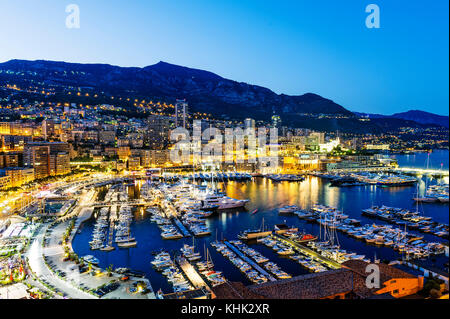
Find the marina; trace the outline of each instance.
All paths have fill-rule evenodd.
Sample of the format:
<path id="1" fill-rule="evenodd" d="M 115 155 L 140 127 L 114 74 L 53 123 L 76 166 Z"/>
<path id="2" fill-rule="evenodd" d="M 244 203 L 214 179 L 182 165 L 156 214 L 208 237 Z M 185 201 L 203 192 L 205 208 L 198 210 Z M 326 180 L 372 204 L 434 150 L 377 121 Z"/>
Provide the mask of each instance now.
<path id="1" fill-rule="evenodd" d="M 448 41 L 448 1 L 381 1 L 377 3 L 292 1 L 110 1 L 103 3 L 83 1 L 52 6 L 50 2 L 27 1 L 2 1 L 4 40 L 0 73 L 0 299 L 114 300 L 119 299 L 154 300 L 165 318 L 221 317 L 229 315 L 279 318 L 278 310 L 291 310 L 299 316 L 301 300 L 347 300 L 412 299 L 416 300 L 449 299 L 450 263 L 449 188 Z"/>
<path id="2" fill-rule="evenodd" d="M 428 233 L 436 236 L 448 239 L 449 233 L 449 228 L 448 224 L 439 223 L 432 220 L 432 217 L 424 216 L 418 211 L 412 212 L 406 209 L 383 206 L 379 207 L 377 206 L 373 206 L 362 211 L 362 214 L 385 221 L 389 223 L 401 226 L 405 226 L 409 229 L 416 230 L 424 233 Z"/>
<path id="3" fill-rule="evenodd" d="M 300 212 L 296 215 L 300 218 L 308 218 L 309 221 L 313 221 L 324 227 L 324 236 L 330 236 L 330 231 L 333 243 L 335 235 L 335 230 L 339 230 L 347 235 L 364 241 L 369 244 L 389 247 L 407 255 L 407 258 L 419 258 L 444 253 L 445 247 L 443 244 L 436 242 L 427 242 L 423 240 L 423 236 L 418 235 L 404 231 L 399 228 L 395 228 L 391 225 L 367 224 L 361 225 L 360 221 L 355 219 L 350 219 L 349 216 L 333 207 L 321 205 L 314 205 L 311 210 L 311 214 L 307 214 Z"/>
<path id="4" fill-rule="evenodd" d="M 391 191 L 395 191 L 397 195 L 398 207 L 403 207 L 405 202 L 402 198 L 411 198 L 415 191 L 415 187 L 367 189 L 358 201 L 347 202 L 346 198 L 354 192 L 351 188 L 341 188 L 337 193 L 327 180 L 319 177 L 307 176 L 304 182 L 273 182 L 268 178 L 255 177 L 247 181 L 227 181 L 227 183 L 216 183 L 217 195 L 246 201 L 245 206 L 227 210 L 214 210 L 213 203 L 209 209 L 197 198 L 207 198 L 204 194 L 211 191 L 211 184 L 191 186 L 189 183 L 179 182 L 172 185 L 143 183 L 139 185 L 127 186 L 130 203 L 137 196 L 150 202 L 161 202 L 154 207 L 140 208 L 131 205 L 132 222 L 130 226 L 132 235 L 139 244 L 131 250 L 123 249 L 108 252 L 100 250 L 86 250 L 81 247 L 78 240 L 91 231 L 94 224 L 87 223 L 80 234 L 76 235 L 74 245 L 76 250 L 86 251 L 85 255 L 92 254 L 98 259 L 101 267 L 109 265 L 128 267 L 145 273 L 155 290 L 161 289 L 165 293 L 173 291 L 172 284 L 165 279 L 158 279 L 160 275 L 153 267 L 149 267 L 150 257 L 146 267 L 138 258 L 139 254 L 146 254 L 164 247 L 168 251 L 178 251 L 193 234 L 188 225 L 201 222 L 211 234 L 198 237 L 198 245 L 207 247 L 214 242 L 213 234 L 228 238 L 235 238 L 246 229 L 252 230 L 264 220 L 266 233 L 257 240 L 258 236 L 248 242 L 247 246 L 261 253 L 268 261 L 270 269 L 260 266 L 264 271 L 275 279 L 280 279 L 269 270 L 277 271 L 277 267 L 290 276 L 336 268 L 341 264 L 326 256 L 329 246 L 307 243 L 323 236 L 323 225 L 315 221 L 314 205 L 318 202 L 328 203 L 336 207 L 343 207 L 347 218 L 342 219 L 341 210 L 336 218 L 343 222 L 335 227 L 351 225 L 348 232 L 337 231 L 344 234 L 339 237 L 339 250 L 345 249 L 347 258 L 370 260 L 377 258 L 395 259 L 407 255 L 404 249 L 396 249 L 387 241 L 381 245 L 358 238 L 359 234 L 354 235 L 352 231 L 370 231 L 381 234 L 403 236 L 405 232 L 387 228 L 372 229 L 365 225 L 373 225 L 373 219 L 361 214 L 362 210 L 367 208 L 366 202 L 382 203 Z M 213 248 L 209 253 L 209 258 L 215 266 L 222 270 L 225 278 L 246 283 L 270 281 L 250 264 L 225 245 L 228 250 L 242 261 L 233 267 L 225 266 L 229 259 Z M 438 245 L 428 246 L 433 235 L 425 233 L 415 239 L 407 231 L 410 244 L 418 240 L 423 241 L 407 247 L 409 257 L 426 259 L 427 252 L 432 252 L 430 256 L 441 251 Z M 294 254 L 279 254 L 260 240 L 275 238 L 293 250 Z M 445 223 L 444 215 L 438 213 L 442 208 L 438 205 L 424 207 L 424 217 L 430 214 L 436 222 Z M 298 229 L 298 233 L 292 232 L 277 235 L 270 229 L 284 221 Z M 206 260 L 187 260 L 196 270 L 206 284 L 211 285 L 206 276 L 200 272 L 197 262 L 205 272 Z M 286 206 L 296 206 L 297 211 L 280 214 L 278 210 Z M 190 235 L 184 239 L 185 235 L 174 221 L 175 216 Z M 333 214 L 329 213 L 327 218 L 323 218 L 323 223 L 331 227 Z M 250 267 L 246 271 L 251 274 L 250 278 L 238 266 L 245 270 L 245 263 Z M 415 203 L 411 202 L 411 206 L 405 206 L 413 212 Z M 425 250 L 411 249 L 423 244 Z M 256 261 L 242 252 L 243 255 L 257 265 Z M 195 288 L 190 281 L 183 277 L 190 284 L 190 288 Z M 165 197 L 169 193 L 170 203 Z M 310 192 L 306 198 L 306 188 Z M 211 277 L 216 276 L 215 270 Z M 162 237 L 163 232 L 167 238 Z"/>
<path id="5" fill-rule="evenodd" d="M 400 174 L 391 173 L 369 172 L 326 172 L 328 173 L 320 172 L 309 173 L 311 175 L 323 178 L 330 180 L 330 184 L 333 186 L 338 186 L 342 187 L 349 186 L 371 186 L 369 185 L 384 187 L 390 187 L 409 186 L 413 185 L 417 183 L 417 178 Z"/>
<path id="6" fill-rule="evenodd" d="M 248 278 L 251 282 L 256 283 L 261 283 L 266 282 L 269 280 L 273 281 L 276 280 L 272 277 L 263 269 L 247 257 L 227 241 L 223 242 L 216 242 L 210 243 L 215 249 L 225 257 Z"/>

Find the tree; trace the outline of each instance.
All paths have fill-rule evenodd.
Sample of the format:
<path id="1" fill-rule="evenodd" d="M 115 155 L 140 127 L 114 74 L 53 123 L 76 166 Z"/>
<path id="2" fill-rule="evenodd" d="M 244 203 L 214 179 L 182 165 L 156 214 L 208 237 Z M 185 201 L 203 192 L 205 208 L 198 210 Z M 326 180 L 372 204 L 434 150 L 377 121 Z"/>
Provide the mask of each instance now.
<path id="1" fill-rule="evenodd" d="M 442 292 L 441 294 L 440 290 L 434 289 L 434 288 L 430 290 L 430 297 L 434 299 L 437 299 L 441 297 L 442 296 Z"/>
<path id="2" fill-rule="evenodd" d="M 106 268 L 107 274 L 108 275 L 106 276 L 111 277 L 113 269 L 113 265 L 111 264 Z"/>

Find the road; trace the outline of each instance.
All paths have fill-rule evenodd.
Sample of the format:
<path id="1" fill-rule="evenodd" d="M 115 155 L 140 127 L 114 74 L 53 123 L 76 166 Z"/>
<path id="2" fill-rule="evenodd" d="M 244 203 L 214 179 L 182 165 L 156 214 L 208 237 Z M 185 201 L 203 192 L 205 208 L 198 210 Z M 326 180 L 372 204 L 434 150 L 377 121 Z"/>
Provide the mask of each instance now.
<path id="1" fill-rule="evenodd" d="M 42 245 L 44 234 L 48 226 L 41 229 L 30 246 L 25 256 L 28 257 L 29 265 L 32 270 L 39 278 L 43 279 L 64 293 L 70 298 L 79 299 L 97 299 L 92 295 L 84 292 L 76 288 L 66 281 L 59 278 L 48 268 L 43 259 L 44 249 L 46 254 L 49 254 L 58 256 L 63 254 L 62 246 L 57 245 L 55 236 L 54 235 L 49 244 L 49 248 L 43 248 Z"/>

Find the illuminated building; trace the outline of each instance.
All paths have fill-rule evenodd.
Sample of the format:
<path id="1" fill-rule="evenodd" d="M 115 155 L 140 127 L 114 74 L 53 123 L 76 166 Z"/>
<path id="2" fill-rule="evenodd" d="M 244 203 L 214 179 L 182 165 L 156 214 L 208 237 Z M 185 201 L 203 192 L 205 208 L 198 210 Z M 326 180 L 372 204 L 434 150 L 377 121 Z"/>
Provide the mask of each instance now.
<path id="1" fill-rule="evenodd" d="M 132 156 L 128 158 L 128 169 L 131 170 L 138 170 L 140 167 L 140 157 L 134 156 Z"/>
<path id="2" fill-rule="evenodd" d="M 30 182 L 34 180 L 34 170 L 33 168 L 25 167 L 15 167 L 11 168 L 6 168 L 5 171 L 5 176 L 9 176 L 11 180 L 10 187 L 18 187 L 22 185 Z"/>
<path id="3" fill-rule="evenodd" d="M 118 148 L 117 153 L 118 156 L 120 160 L 122 160 L 126 161 L 131 154 L 130 147 L 126 146 L 122 146 Z"/>
<path id="4" fill-rule="evenodd" d="M 6 189 L 10 187 L 11 183 L 11 177 L 9 176 L 0 176 L 0 189 Z"/>
<path id="5" fill-rule="evenodd" d="M 7 167 L 15 167 L 19 166 L 19 154 L 15 153 L 7 153 L 3 154 L 0 154 L 0 168 Z"/>
<path id="6" fill-rule="evenodd" d="M 151 165 L 154 166 L 159 166 L 163 165 L 168 162 L 169 162 L 169 150 L 152 150 L 150 151 L 151 161 Z"/>
<path id="7" fill-rule="evenodd" d="M 0 140 L 2 149 L 5 150 L 10 150 L 8 151 L 15 150 L 22 150 L 24 145 L 32 140 L 31 136 L 21 135 L 2 135 Z"/>
<path id="8" fill-rule="evenodd" d="M 31 136 L 34 134 L 34 130 L 32 126 L 34 124 L 30 123 L 10 122 L 0 122 L 0 135 L 16 135 Z"/>
<path id="9" fill-rule="evenodd" d="M 35 178 L 37 179 L 44 178 L 50 175 L 55 175 L 66 174 L 70 172 L 69 144 L 62 142 L 33 142 L 25 145 L 24 150 L 24 166 L 30 166 L 34 168 L 35 172 Z"/>
<path id="10" fill-rule="evenodd" d="M 245 128 L 246 129 L 255 129 L 256 125 L 255 120 L 250 118 L 246 118 L 244 122 Z"/>
<path id="11" fill-rule="evenodd" d="M 70 173 L 70 161 L 69 154 L 67 153 L 62 152 L 52 155 L 50 155 L 50 175 L 64 175 Z"/>
<path id="12" fill-rule="evenodd" d="M 151 166 L 151 151 L 149 150 L 139 150 L 140 154 L 139 153 L 140 159 L 140 165 L 147 168 Z"/>
<path id="13" fill-rule="evenodd" d="M 114 145 L 116 137 L 116 132 L 114 131 L 100 131 L 98 134 L 99 143 L 103 145 Z"/>
<path id="14" fill-rule="evenodd" d="M 147 121 L 148 129 L 144 137 L 144 144 L 151 149 L 160 149 L 160 150 L 164 149 L 168 146 L 169 142 L 169 137 L 171 126 L 171 122 L 173 122 L 173 118 L 162 116 L 158 116 L 154 115 L 149 117 Z"/>
<path id="15" fill-rule="evenodd" d="M 188 113 L 188 104 L 187 104 L 185 99 L 181 100 L 177 99 L 175 105 L 175 125 L 176 127 L 180 127 L 187 128 L 187 121 L 186 121 Z"/>
<path id="16" fill-rule="evenodd" d="M 322 152 L 330 152 L 339 145 L 340 145 L 340 139 L 338 138 L 336 139 L 331 141 L 327 143 L 319 144 L 319 150 Z"/>
<path id="17" fill-rule="evenodd" d="M 388 144 L 380 144 L 376 145 L 372 144 L 368 144 L 364 147 L 368 150 L 388 150 L 390 149 L 390 145 Z"/>

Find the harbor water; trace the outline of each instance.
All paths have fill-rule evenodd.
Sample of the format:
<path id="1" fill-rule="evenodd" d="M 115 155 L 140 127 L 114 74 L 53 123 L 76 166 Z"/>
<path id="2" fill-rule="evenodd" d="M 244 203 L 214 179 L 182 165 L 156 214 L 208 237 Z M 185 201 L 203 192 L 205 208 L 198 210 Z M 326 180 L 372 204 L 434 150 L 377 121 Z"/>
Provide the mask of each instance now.
<path id="1" fill-rule="evenodd" d="M 212 233 L 210 236 L 195 238 L 196 249 L 204 256 L 204 247 L 208 248 L 217 271 L 222 271 L 226 279 L 250 284 L 247 278 L 227 259 L 217 252 L 210 244 L 217 239 L 236 239 L 239 232 L 243 230 L 260 228 L 264 220 L 265 227 L 272 229 L 275 224 L 282 223 L 297 227 L 302 231 L 318 236 L 321 232 L 319 225 L 300 220 L 296 215 L 279 215 L 277 209 L 286 205 L 296 205 L 303 209 L 308 209 L 315 204 L 321 204 L 336 207 L 352 218 L 360 219 L 362 224 L 387 224 L 382 221 L 369 218 L 361 215 L 361 211 L 373 205 L 399 207 L 415 211 L 416 205 L 413 199 L 417 191 L 416 186 L 388 187 L 365 186 L 347 187 L 334 187 L 325 179 L 310 176 L 301 182 L 274 182 L 266 178 L 255 178 L 251 181 L 241 182 L 232 181 L 218 185 L 231 197 L 239 199 L 249 199 L 245 210 L 224 212 L 217 213 L 207 219 L 207 225 Z M 105 268 L 111 265 L 115 267 L 125 267 L 144 273 L 151 283 L 155 291 L 161 288 L 165 294 L 173 291 L 164 276 L 153 269 L 150 263 L 153 257 L 152 253 L 164 249 L 171 253 L 178 252 L 184 243 L 192 245 L 193 241 L 192 237 L 175 240 L 165 240 L 161 238 L 159 229 L 156 224 L 151 222 L 148 213 L 142 208 L 134 207 L 134 221 L 131 226 L 131 235 L 137 239 L 137 247 L 126 249 L 118 249 L 108 252 L 98 250 L 92 251 L 89 246 L 94 224 L 93 218 L 82 225 L 81 234 L 75 236 L 73 244 L 74 251 L 80 256 L 93 255 L 99 259 L 99 266 Z M 392 260 L 402 257 L 391 248 L 371 245 L 338 232 L 338 242 L 343 249 L 365 255 L 371 259 Z M 296 262 L 286 257 L 281 257 L 264 245 L 250 242 L 249 245 L 280 266 L 281 269 L 294 276 L 308 273 L 308 271 Z M 436 221 L 449 224 L 448 204 L 436 203 L 425 203 L 418 206 L 419 211 L 426 216 L 430 216 Z M 417 154 L 415 159 L 410 159 L 411 155 L 397 155 L 398 162 L 405 167 L 425 167 L 427 154 Z M 448 170 L 448 151 L 437 151 L 430 156 L 432 162 L 444 163 Z M 139 198 L 139 185 L 129 186 L 129 196 Z M 449 241 L 426 233 L 423 238 L 428 241 Z M 431 266 L 444 257 L 431 257 L 427 262 Z M 425 184 L 425 176 L 418 185 L 423 189 Z M 258 208 L 256 215 L 249 213 Z M 440 180 L 432 180 L 431 183 L 438 183 Z M 405 163 L 413 165 L 414 161 L 417 166 L 409 166 Z"/>

